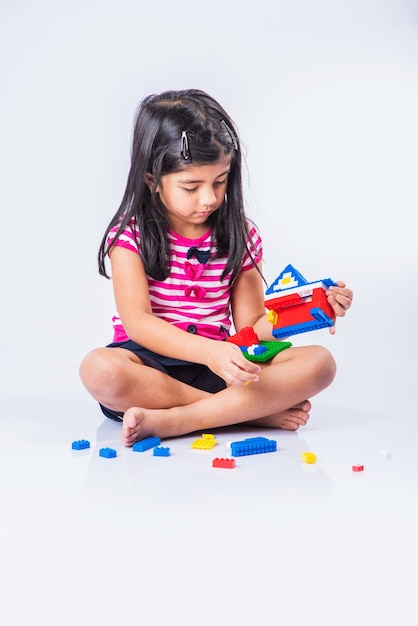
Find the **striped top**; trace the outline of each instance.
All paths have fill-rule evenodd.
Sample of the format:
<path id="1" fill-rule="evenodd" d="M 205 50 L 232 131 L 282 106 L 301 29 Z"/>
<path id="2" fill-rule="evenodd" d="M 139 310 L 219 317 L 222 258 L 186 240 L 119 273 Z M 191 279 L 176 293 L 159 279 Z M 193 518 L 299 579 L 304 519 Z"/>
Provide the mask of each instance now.
<path id="1" fill-rule="evenodd" d="M 153 314 L 158 317 L 184 330 L 217 340 L 223 340 L 228 336 L 231 326 L 231 312 L 230 308 L 231 288 L 229 284 L 230 273 L 221 281 L 220 277 L 226 265 L 227 257 L 215 258 L 216 242 L 212 241 L 210 229 L 198 239 L 186 239 L 169 229 L 168 234 L 170 253 L 170 275 L 163 281 L 156 280 L 148 276 L 149 294 Z M 128 249 L 138 254 L 140 249 L 140 234 L 132 219 L 114 244 Z M 248 220 L 249 236 L 247 243 L 255 262 L 260 262 L 263 253 L 262 242 L 259 231 L 253 223 Z M 113 342 L 129 340 L 118 314 L 113 317 L 114 336 Z M 241 271 L 245 271 L 254 267 L 250 257 L 246 251 L 242 260 Z M 118 229 L 116 225 L 109 233 L 107 241 L 108 246 L 114 239 Z M 196 249 L 200 258 L 201 263 L 191 249 Z"/>

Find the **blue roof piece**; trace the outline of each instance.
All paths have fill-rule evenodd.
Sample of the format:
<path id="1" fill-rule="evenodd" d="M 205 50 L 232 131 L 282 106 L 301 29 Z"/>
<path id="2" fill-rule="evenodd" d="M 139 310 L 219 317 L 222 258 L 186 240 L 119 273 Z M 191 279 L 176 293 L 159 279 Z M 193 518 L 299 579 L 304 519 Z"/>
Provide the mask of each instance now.
<path id="1" fill-rule="evenodd" d="M 309 281 L 297 270 L 289 263 L 274 281 L 268 288 L 265 293 L 267 295 L 285 291 L 288 289 L 292 289 L 309 285 L 320 282 L 324 284 L 327 289 L 330 286 L 334 286 L 337 284 L 330 278 L 326 278 L 314 281 Z"/>

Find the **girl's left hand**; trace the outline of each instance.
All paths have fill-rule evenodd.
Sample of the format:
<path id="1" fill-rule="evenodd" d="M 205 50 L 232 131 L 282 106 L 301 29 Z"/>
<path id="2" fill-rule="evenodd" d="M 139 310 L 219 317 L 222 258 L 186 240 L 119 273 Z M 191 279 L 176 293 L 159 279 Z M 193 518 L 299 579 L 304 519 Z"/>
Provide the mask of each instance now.
<path id="1" fill-rule="evenodd" d="M 336 281 L 338 286 L 330 286 L 326 292 L 327 299 L 334 311 L 336 316 L 341 317 L 345 316 L 352 303 L 353 295 L 353 291 L 347 288 L 344 282 L 340 281 Z M 331 334 L 335 334 L 335 324 L 329 328 Z"/>

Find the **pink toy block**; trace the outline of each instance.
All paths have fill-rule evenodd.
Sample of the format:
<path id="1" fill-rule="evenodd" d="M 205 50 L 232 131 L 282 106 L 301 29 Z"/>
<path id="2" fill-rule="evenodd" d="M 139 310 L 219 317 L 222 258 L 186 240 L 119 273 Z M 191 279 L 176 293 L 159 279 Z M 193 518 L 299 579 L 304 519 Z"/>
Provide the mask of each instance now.
<path id="1" fill-rule="evenodd" d="M 364 471 L 364 465 L 353 465 L 352 467 L 352 471 L 355 472 L 359 472 Z"/>

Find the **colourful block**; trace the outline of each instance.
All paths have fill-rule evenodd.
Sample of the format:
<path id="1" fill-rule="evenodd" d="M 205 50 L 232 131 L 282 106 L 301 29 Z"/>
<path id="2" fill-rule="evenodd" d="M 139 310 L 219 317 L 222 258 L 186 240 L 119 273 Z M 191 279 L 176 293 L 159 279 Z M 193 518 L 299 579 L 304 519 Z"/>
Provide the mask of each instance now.
<path id="1" fill-rule="evenodd" d="M 257 334 L 254 331 L 252 327 L 244 327 L 240 332 L 227 338 L 226 340 L 239 346 L 244 355 L 247 360 L 255 362 L 266 362 L 275 356 L 280 352 L 293 345 L 287 341 L 259 341 Z"/>
<path id="2" fill-rule="evenodd" d="M 73 442 L 72 443 L 72 449 L 77 450 L 81 450 L 85 449 L 90 448 L 90 442 L 87 440 L 78 440 Z"/>
<path id="3" fill-rule="evenodd" d="M 353 465 L 352 467 L 352 471 L 355 472 L 359 472 L 364 471 L 364 465 Z"/>
<path id="4" fill-rule="evenodd" d="M 332 279 L 326 278 L 312 282 L 308 282 L 292 265 L 288 265 L 266 291 L 264 304 L 269 311 L 268 319 L 273 325 L 272 335 L 278 340 L 296 334 L 333 326 L 335 322 L 335 313 L 327 299 L 326 292 L 329 287 L 336 284 Z"/>
<path id="5" fill-rule="evenodd" d="M 246 438 L 245 440 L 231 443 L 231 455 L 236 457 L 270 452 L 275 452 L 277 449 L 277 442 L 274 440 L 270 440 L 264 437 L 255 437 L 253 438 Z"/>
<path id="6" fill-rule="evenodd" d="M 317 462 L 316 461 L 316 456 L 314 453 L 310 452 L 302 452 L 301 457 L 302 457 L 302 461 L 309 464 Z"/>
<path id="7" fill-rule="evenodd" d="M 168 447 L 164 447 L 158 446 L 154 448 L 153 452 L 153 456 L 167 457 L 170 456 L 170 448 Z"/>
<path id="8" fill-rule="evenodd" d="M 159 445 L 161 443 L 161 439 L 157 437 L 149 437 L 135 443 L 132 448 L 133 451 L 138 452 L 143 452 L 148 450 L 154 447 Z"/>
<path id="9" fill-rule="evenodd" d="M 222 468 L 226 468 L 230 469 L 235 468 L 236 464 L 235 459 L 225 458 L 216 458 L 212 460 L 212 465 L 213 467 Z"/>
<path id="10" fill-rule="evenodd" d="M 202 433 L 201 437 L 204 439 L 209 439 L 214 440 L 215 438 L 216 437 L 212 434 L 206 433 Z"/>
<path id="11" fill-rule="evenodd" d="M 113 449 L 106 447 L 108 448 L 101 448 L 99 451 L 99 456 L 106 458 L 115 458 L 117 455 L 117 453 L 115 449 Z"/>
<path id="12" fill-rule="evenodd" d="M 196 439 L 191 445 L 191 448 L 196 449 L 202 449 L 206 450 L 211 449 L 217 444 L 217 442 L 215 438 L 211 439 L 212 438 L 202 438 L 204 437 Z"/>

